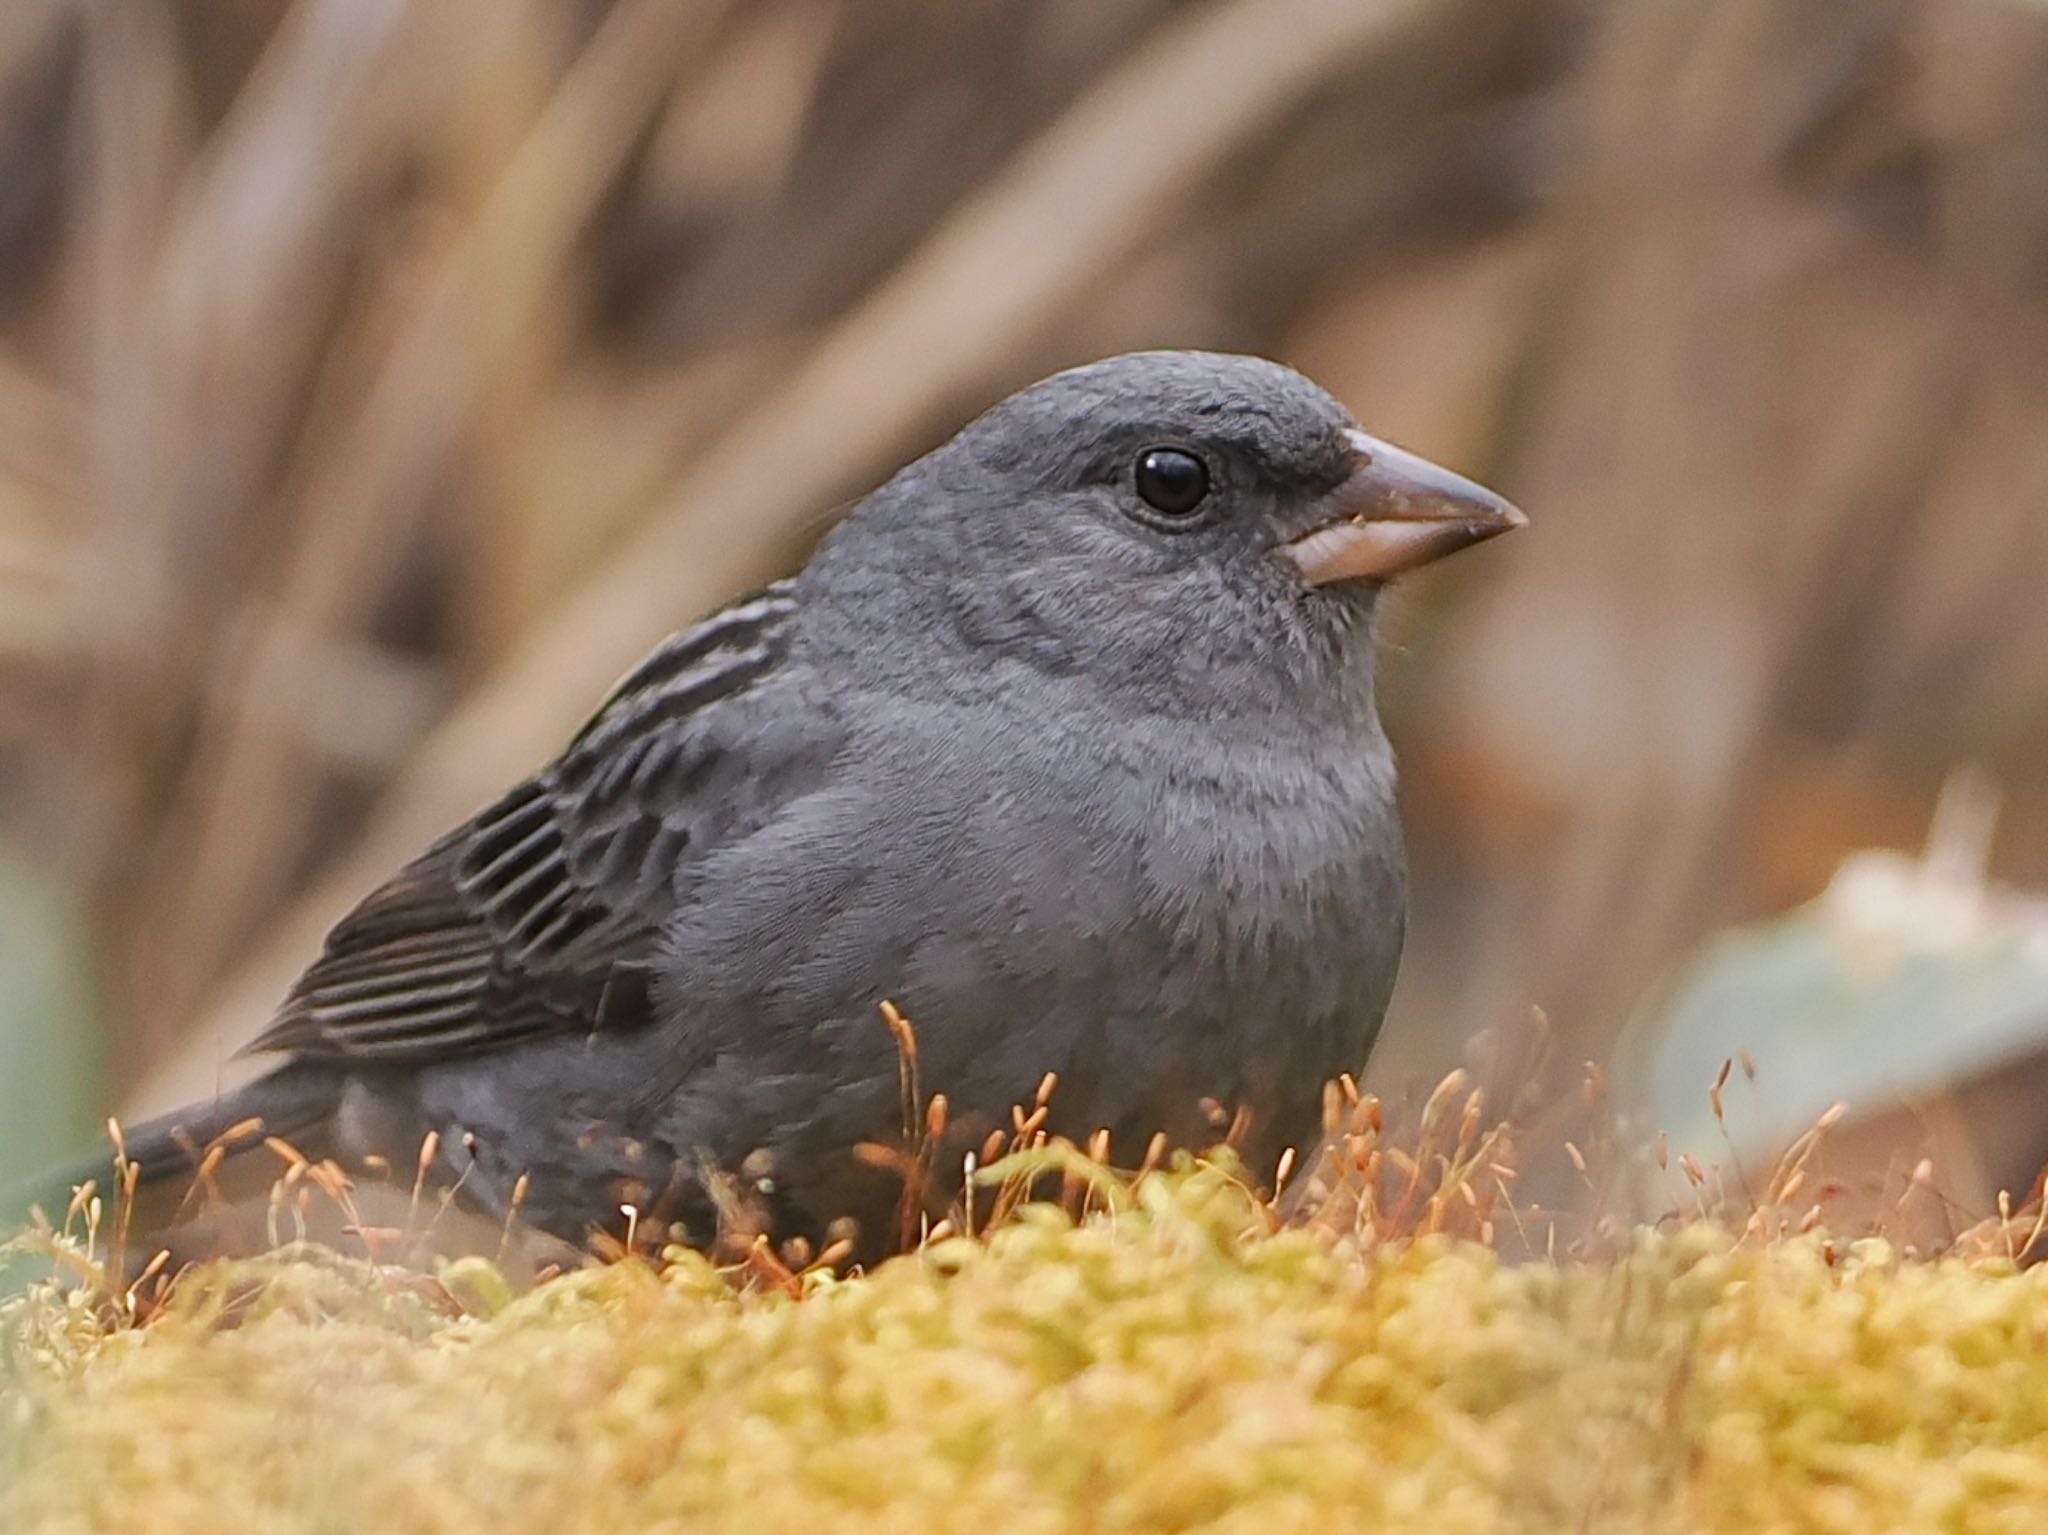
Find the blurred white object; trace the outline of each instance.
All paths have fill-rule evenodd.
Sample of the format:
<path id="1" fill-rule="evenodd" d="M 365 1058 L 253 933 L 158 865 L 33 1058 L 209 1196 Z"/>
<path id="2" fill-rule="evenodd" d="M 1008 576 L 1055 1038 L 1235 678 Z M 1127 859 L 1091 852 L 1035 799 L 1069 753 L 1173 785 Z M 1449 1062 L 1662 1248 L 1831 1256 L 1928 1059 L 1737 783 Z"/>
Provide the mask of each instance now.
<path id="1" fill-rule="evenodd" d="M 1844 862 L 1815 906 L 1816 915 L 1850 961 L 1884 972 L 1911 955 L 1960 955 L 2008 940 L 2048 964 L 2048 900 L 1989 885 L 1985 876 L 1998 806 L 1996 790 L 1972 772 L 1952 776 L 1937 806 L 1924 857 L 1916 860 L 1890 850 L 1858 853 Z"/>
<path id="2" fill-rule="evenodd" d="M 1732 932 L 1712 942 L 1629 1027 L 1616 1062 L 1617 1079 L 1639 1130 L 1667 1132 L 1673 1152 L 1687 1151 L 1704 1163 L 1766 1163 L 1838 1101 L 1848 1103 L 1852 1125 L 1903 1111 L 1925 1119 L 1922 1107 L 1993 1081 L 2025 1090 L 2000 1094 L 2006 1117 L 1974 1127 L 1982 1142 L 1975 1155 L 1996 1177 L 2002 1160 L 2028 1178 L 2038 1141 L 2048 1137 L 2048 900 L 1989 885 L 1985 873 L 1998 795 L 1976 774 L 1958 773 L 1942 792 L 1923 857 L 1871 850 L 1848 858 L 1819 898 L 1780 919 Z M 1722 1093 L 1723 1121 L 1716 1123 L 1709 1091 L 1731 1058 L 1746 1068 Z"/>

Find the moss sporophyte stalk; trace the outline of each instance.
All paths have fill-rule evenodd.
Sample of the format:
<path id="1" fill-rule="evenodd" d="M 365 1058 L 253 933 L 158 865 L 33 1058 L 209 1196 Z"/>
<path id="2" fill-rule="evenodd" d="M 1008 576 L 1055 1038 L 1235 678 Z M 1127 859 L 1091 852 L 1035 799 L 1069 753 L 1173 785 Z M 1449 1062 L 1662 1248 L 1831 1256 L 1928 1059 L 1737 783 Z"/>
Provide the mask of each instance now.
<path id="1" fill-rule="evenodd" d="M 739 1284 L 694 1252 L 589 1267 L 520 1294 L 483 1260 L 450 1263 L 431 1279 L 308 1248 L 188 1272 L 144 1326 L 79 1287 L 42 1283 L 7 1303 L 3 1527 L 14 1532 L 368 1529 L 400 1535 L 485 1528 L 759 1530 L 1697 1531 L 2040 1528 L 2048 1489 L 2048 1278 L 1996 1256 L 1905 1260 L 1880 1241 L 1842 1245 L 1817 1232 L 1755 1241 L 1711 1222 L 1634 1235 L 1600 1258 L 1510 1263 L 1474 1240 L 1442 1235 L 1375 1243 L 1319 1226 L 1278 1228 L 1226 1164 L 1182 1164 L 1095 1198 L 1084 1220 L 1043 1204 L 1012 1210 L 991 1235 L 947 1238 L 851 1279 L 816 1270 L 789 1283 Z"/>

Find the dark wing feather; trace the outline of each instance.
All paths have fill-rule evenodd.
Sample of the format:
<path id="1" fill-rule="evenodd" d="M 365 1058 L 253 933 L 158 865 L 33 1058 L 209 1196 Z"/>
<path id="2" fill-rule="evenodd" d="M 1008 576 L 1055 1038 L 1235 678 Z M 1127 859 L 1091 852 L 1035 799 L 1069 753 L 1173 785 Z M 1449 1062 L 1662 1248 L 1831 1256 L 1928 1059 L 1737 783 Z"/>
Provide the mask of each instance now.
<path id="1" fill-rule="evenodd" d="M 647 969 L 674 901 L 675 879 L 694 844 L 729 820 L 709 798 L 747 774 L 718 718 L 720 704 L 745 693 L 786 654 L 793 603 L 783 583 L 672 638 L 623 681 L 559 759 L 440 842 L 366 899 L 329 933 L 322 956 L 301 976 L 273 1021 L 248 1049 L 390 1064 L 434 1059 L 550 1031 L 631 1028 L 647 1016 Z"/>

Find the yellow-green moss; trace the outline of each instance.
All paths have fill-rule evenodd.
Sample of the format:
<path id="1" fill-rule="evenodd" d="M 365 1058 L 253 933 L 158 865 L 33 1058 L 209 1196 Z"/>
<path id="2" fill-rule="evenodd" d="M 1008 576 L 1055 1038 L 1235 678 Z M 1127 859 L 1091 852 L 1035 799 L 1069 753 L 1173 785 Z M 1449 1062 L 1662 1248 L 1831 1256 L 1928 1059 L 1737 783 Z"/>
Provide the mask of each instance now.
<path id="1" fill-rule="evenodd" d="M 2048 1276 L 1958 1260 L 1901 1264 L 1880 1247 L 1833 1254 L 1817 1237 L 1746 1249 L 1713 1227 L 1649 1236 L 1609 1264 L 1511 1266 L 1474 1244 L 1437 1239 L 1363 1256 L 1322 1234 L 1262 1234 L 1249 1204 L 1222 1179 L 1149 1179 L 1136 1208 L 1076 1228 L 1053 1211 L 1027 1211 L 984 1245 L 953 1241 L 855 1280 L 813 1280 L 805 1297 L 737 1293 L 700 1263 L 614 1266 L 562 1278 L 485 1316 L 451 1307 L 445 1291 L 302 1255 L 212 1273 L 145 1329 L 108 1330 L 50 1294 L 12 1303 L 0 1528 L 23 1535 L 79 1531 L 221 1532 L 694 1531 L 1306 1531 L 2036 1531 L 2048 1528 Z M 489 1276 L 474 1272 L 449 1286 L 486 1307 Z"/>

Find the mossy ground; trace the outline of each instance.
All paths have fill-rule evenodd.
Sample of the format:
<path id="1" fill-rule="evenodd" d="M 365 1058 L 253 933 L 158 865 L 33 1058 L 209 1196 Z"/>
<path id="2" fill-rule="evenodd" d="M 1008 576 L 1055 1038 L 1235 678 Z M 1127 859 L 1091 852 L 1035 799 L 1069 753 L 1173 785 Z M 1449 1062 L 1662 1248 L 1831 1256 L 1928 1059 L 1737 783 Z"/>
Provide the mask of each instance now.
<path id="1" fill-rule="evenodd" d="M 78 1531 L 224 1532 L 689 1531 L 1422 1531 L 2038 1531 L 2048 1527 L 2048 1273 L 1993 1259 L 1900 1260 L 1879 1242 L 1839 1247 L 1817 1234 L 1747 1242 L 1710 1223 L 1637 1236 L 1608 1259 L 1510 1264 L 1474 1241 L 1438 1235 L 1365 1247 L 1326 1228 L 1279 1230 L 1227 1171 L 1205 1168 L 1148 1178 L 1119 1210 L 1075 1223 L 1055 1208 L 1026 1208 L 986 1240 L 949 1239 L 862 1277 L 742 1290 L 697 1258 L 592 1267 L 513 1298 L 477 1263 L 425 1280 L 305 1251 L 192 1273 L 148 1326 L 120 1325 L 85 1292 L 42 1289 L 1 1312 L 13 1378 L 0 1390 L 0 1528 L 23 1535 Z"/>

